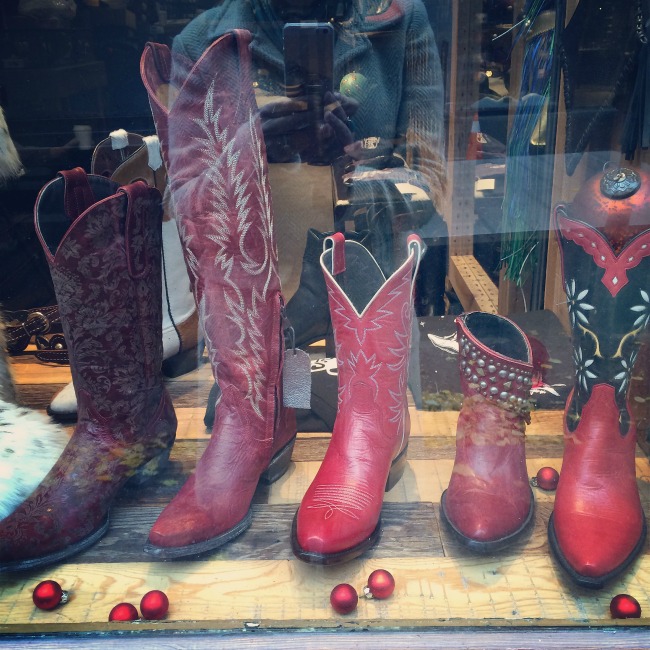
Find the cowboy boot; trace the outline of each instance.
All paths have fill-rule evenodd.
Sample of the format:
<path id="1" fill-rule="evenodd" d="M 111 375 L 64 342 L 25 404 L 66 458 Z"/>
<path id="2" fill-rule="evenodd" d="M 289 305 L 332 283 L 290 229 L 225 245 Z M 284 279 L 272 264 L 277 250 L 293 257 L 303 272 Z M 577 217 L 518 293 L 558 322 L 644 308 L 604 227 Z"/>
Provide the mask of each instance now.
<path id="1" fill-rule="evenodd" d="M 181 557 L 213 550 L 243 532 L 251 522 L 251 500 L 259 482 L 277 480 L 288 468 L 296 431 L 294 411 L 283 406 L 281 378 L 284 347 L 283 308 L 273 227 L 273 218 L 264 144 L 250 77 L 249 33 L 237 31 L 215 40 L 197 63 L 186 67 L 183 61 L 173 60 L 167 47 L 148 43 L 142 58 L 141 68 L 168 171 L 171 193 L 181 239 L 215 380 L 220 389 L 212 437 L 192 476 L 158 518 L 150 533 L 146 552 L 161 558 Z M 183 87 L 178 91 L 169 85 L 172 66 Z M 173 101 L 169 107 L 159 99 L 168 89 Z"/>
<path id="2" fill-rule="evenodd" d="M 534 502 L 527 474 L 525 455 L 525 430 L 529 417 L 529 401 L 533 370 L 531 346 L 523 331 L 508 318 L 481 312 L 469 312 L 456 318 L 459 347 L 459 368 L 464 399 L 457 423 L 455 460 L 449 485 L 441 499 L 441 516 L 462 543 L 476 552 L 492 552 L 502 549 L 517 539 L 533 521 Z"/>
<path id="3" fill-rule="evenodd" d="M 197 312 L 184 263 L 178 232 L 170 208 L 169 201 L 164 201 L 162 229 L 162 310 L 163 374 L 170 377 L 175 377 L 195 369 L 198 365 L 200 353 L 203 344 L 200 340 Z M 121 185 L 126 185 L 142 179 L 151 187 L 156 187 L 164 198 L 167 181 L 167 177 L 160 155 L 157 136 L 144 137 L 119 130 L 113 132 L 95 148 L 91 163 L 91 173 L 107 177 Z M 59 420 L 75 420 L 77 416 L 77 402 L 73 384 L 69 382 L 52 400 L 47 410 L 49 415 Z"/>
<path id="4" fill-rule="evenodd" d="M 413 281 L 421 251 L 421 243 L 417 236 L 409 236 L 409 256 L 387 280 L 371 254 L 357 242 L 345 240 L 342 233 L 335 233 L 325 241 L 333 246 L 322 253 L 321 264 L 327 285 L 336 346 L 339 387 L 338 409 L 331 440 L 319 471 L 306 493 L 294 519 L 292 534 L 293 553 L 300 559 L 310 563 L 335 564 L 353 559 L 372 547 L 379 539 L 381 528 L 380 516 L 384 491 L 391 489 L 401 476 L 405 466 L 410 424 L 407 403 L 407 376 L 413 307 Z"/>
<path id="5" fill-rule="evenodd" d="M 571 207 L 558 206 L 555 213 L 555 225 L 562 257 L 563 280 L 567 296 L 577 378 L 565 408 L 563 464 L 548 532 L 551 547 L 560 564 L 579 585 L 597 589 L 627 568 L 641 549 L 646 535 L 646 523 L 637 485 L 635 464 L 636 428 L 628 403 L 629 387 L 642 336 L 650 319 L 650 221 L 647 207 L 650 196 L 650 175 L 617 168 L 592 180 L 577 194 Z"/>
<path id="6" fill-rule="evenodd" d="M 78 398 L 79 416 L 75 431 L 59 460 L 31 496 L 0 524 L 0 571 L 31 569 L 58 561 L 83 550 L 100 539 L 108 529 L 111 501 L 130 477 L 146 478 L 167 458 L 175 436 L 176 416 L 162 381 L 160 233 L 160 193 L 140 182 L 121 188 L 107 178 L 89 175 L 79 168 L 62 173 L 41 190 L 35 206 L 36 231 L 50 266 L 70 358 L 71 370 Z"/>

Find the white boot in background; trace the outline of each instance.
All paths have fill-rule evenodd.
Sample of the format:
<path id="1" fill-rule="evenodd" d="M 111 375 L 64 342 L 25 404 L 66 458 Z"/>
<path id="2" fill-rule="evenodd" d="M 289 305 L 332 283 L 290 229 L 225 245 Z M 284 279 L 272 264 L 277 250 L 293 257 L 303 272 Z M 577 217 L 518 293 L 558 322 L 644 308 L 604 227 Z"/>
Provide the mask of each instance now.
<path id="1" fill-rule="evenodd" d="M 167 176 L 160 153 L 160 146 L 157 136 L 144 137 L 121 130 L 111 132 L 110 137 L 98 144 L 94 152 L 91 165 L 91 173 L 109 177 L 123 186 L 140 179 L 159 189 L 163 197 L 162 252 L 163 296 L 162 336 L 163 344 L 163 373 L 170 377 L 176 377 L 196 368 L 203 348 L 202 334 L 199 330 L 198 316 L 184 260 L 177 228 L 167 190 Z M 71 381 L 53 399 L 48 408 L 49 415 L 61 420 L 74 420 L 77 416 L 77 403 L 73 385 Z"/>

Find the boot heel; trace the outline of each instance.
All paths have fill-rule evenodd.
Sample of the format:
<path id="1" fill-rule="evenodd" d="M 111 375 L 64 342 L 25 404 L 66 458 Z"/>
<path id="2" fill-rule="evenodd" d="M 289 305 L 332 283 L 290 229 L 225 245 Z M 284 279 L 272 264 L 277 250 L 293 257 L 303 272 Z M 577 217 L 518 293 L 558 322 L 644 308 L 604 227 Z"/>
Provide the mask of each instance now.
<path id="1" fill-rule="evenodd" d="M 295 437 L 275 454 L 265 471 L 261 475 L 259 481 L 264 484 L 269 485 L 273 483 L 283 476 L 287 470 L 289 466 L 293 449 L 295 442 Z"/>
<path id="2" fill-rule="evenodd" d="M 204 344 L 201 340 L 197 346 L 183 351 L 163 361 L 162 366 L 162 371 L 165 376 L 169 378 L 174 378 L 187 373 L 199 367 L 201 358 L 203 353 Z"/>
<path id="3" fill-rule="evenodd" d="M 144 465 L 138 469 L 134 475 L 128 479 L 125 486 L 128 488 L 138 488 L 145 484 L 153 478 L 163 469 L 167 466 L 169 460 L 171 449 L 165 449 L 164 451 L 150 460 Z"/>
<path id="4" fill-rule="evenodd" d="M 385 488 L 386 492 L 390 491 L 397 483 L 401 479 L 407 464 L 407 452 L 408 446 L 406 446 L 394 460 L 393 460 Z"/>

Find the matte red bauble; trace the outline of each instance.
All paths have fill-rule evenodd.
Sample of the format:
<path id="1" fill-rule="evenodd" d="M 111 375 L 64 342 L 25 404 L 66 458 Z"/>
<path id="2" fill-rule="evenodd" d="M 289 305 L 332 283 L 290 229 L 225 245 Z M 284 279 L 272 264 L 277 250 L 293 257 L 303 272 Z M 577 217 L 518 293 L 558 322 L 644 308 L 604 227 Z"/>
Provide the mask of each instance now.
<path id="1" fill-rule="evenodd" d="M 369 577 L 367 586 L 364 590 L 364 594 L 369 598 L 384 599 L 391 596 L 395 587 L 395 581 L 391 573 L 383 569 L 379 569 L 372 572 Z"/>
<path id="2" fill-rule="evenodd" d="M 32 595 L 35 606 L 43 610 L 52 610 L 60 604 L 65 604 L 68 599 L 68 592 L 64 591 L 56 581 L 52 580 L 46 580 L 41 582 L 35 587 Z"/>
<path id="3" fill-rule="evenodd" d="M 144 595 L 140 604 L 140 608 L 143 618 L 149 620 L 159 620 L 165 617 L 168 611 L 169 605 L 169 600 L 165 593 L 159 590 L 152 590 Z"/>
<path id="4" fill-rule="evenodd" d="M 553 467 L 543 467 L 538 472 L 534 480 L 535 485 L 544 490 L 551 491 L 555 490 L 557 487 L 559 479 L 559 473 Z"/>
<path id="5" fill-rule="evenodd" d="M 330 596 L 330 602 L 333 609 L 340 614 L 348 614 L 356 609 L 358 602 L 358 596 L 354 588 L 348 584 L 344 583 L 336 586 L 333 589 Z"/>
<path id="6" fill-rule="evenodd" d="M 135 606 L 130 603 L 123 602 L 113 607 L 109 614 L 108 622 L 115 621 L 133 621 L 139 618 L 138 612 Z"/>
<path id="7" fill-rule="evenodd" d="M 641 607 L 638 601 L 634 597 L 627 594 L 618 594 L 610 601 L 610 612 L 613 618 L 621 619 L 630 618 L 641 618 Z"/>

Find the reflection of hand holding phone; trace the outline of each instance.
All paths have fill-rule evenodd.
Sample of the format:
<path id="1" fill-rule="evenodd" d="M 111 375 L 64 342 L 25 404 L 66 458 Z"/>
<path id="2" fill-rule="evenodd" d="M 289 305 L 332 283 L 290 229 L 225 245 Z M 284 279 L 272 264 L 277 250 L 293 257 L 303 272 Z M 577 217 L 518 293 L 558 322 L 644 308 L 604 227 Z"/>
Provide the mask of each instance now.
<path id="1" fill-rule="evenodd" d="M 287 97 L 306 99 L 307 109 L 315 115 L 314 127 L 322 124 L 324 116 L 324 94 L 333 90 L 333 67 L 334 31 L 331 23 L 287 23 L 283 29 L 284 47 L 285 85 Z"/>

